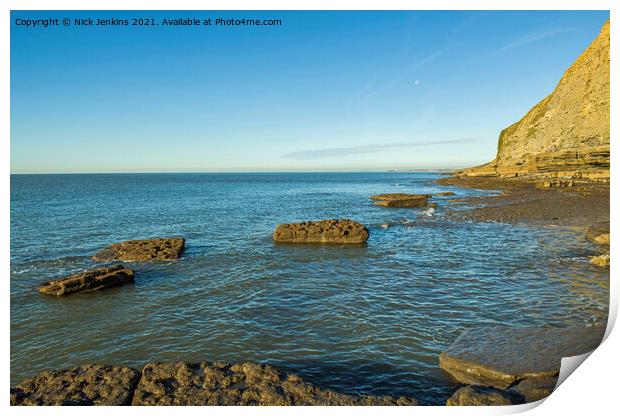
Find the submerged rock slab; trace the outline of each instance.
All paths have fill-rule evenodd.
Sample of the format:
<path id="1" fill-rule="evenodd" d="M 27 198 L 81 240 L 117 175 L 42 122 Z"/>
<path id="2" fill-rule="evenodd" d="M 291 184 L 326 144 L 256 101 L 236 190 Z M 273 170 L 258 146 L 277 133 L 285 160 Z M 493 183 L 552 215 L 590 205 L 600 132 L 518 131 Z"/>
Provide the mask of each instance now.
<path id="1" fill-rule="evenodd" d="M 131 240 L 113 244 L 94 255 L 92 259 L 99 262 L 113 261 L 117 260 L 130 262 L 135 261 L 166 260 L 174 260 L 179 258 L 183 254 L 185 243 L 185 239 L 177 237 L 171 238 L 162 238 L 143 240 Z"/>
<path id="2" fill-rule="evenodd" d="M 39 291 L 44 294 L 58 296 L 62 296 L 82 292 L 90 292 L 134 281 L 134 272 L 130 269 L 126 268 L 120 264 L 115 266 L 96 268 L 64 278 L 48 282 L 39 287 Z"/>
<path id="3" fill-rule="evenodd" d="M 132 393 L 139 380 L 140 374 L 137 370 L 131 368 L 92 364 L 59 371 L 47 371 L 23 381 L 10 391 L 10 405 L 36 405 L 43 406 L 72 405 L 102 405 L 117 406 L 130 404 Z"/>
<path id="4" fill-rule="evenodd" d="M 520 396 L 511 394 L 510 392 L 496 389 L 491 387 L 475 386 L 465 386 L 456 391 L 446 402 L 446 406 L 503 406 L 523 403 Z"/>
<path id="5" fill-rule="evenodd" d="M 416 399 L 396 398 L 385 396 L 356 396 L 344 394 L 331 390 L 320 388 L 305 382 L 298 375 L 286 375 L 273 366 L 253 363 L 243 363 L 237 364 L 200 362 L 196 363 L 180 362 L 176 363 L 159 363 L 147 364 L 142 371 L 142 376 L 133 396 L 132 405 L 269 405 L 273 406 L 286 405 L 417 405 Z"/>
<path id="6" fill-rule="evenodd" d="M 593 350 L 600 344 L 605 331 L 605 327 L 540 328 L 542 327 L 518 328 L 498 326 L 465 330 L 446 351 L 440 354 L 439 359 L 440 367 L 462 383 L 490 386 L 505 390 L 517 381 L 529 378 L 551 377 L 556 376 L 559 372 L 562 357 L 580 355 Z"/>
<path id="7" fill-rule="evenodd" d="M 424 194 L 416 194 L 394 193 L 382 194 L 371 196 L 371 199 L 375 201 L 373 204 L 386 207 L 423 207 L 428 205 L 428 198 L 431 196 Z"/>
<path id="8" fill-rule="evenodd" d="M 313 221 L 291 224 L 281 224 L 277 226 L 273 234 L 273 238 L 275 242 L 298 243 L 363 243 L 367 241 L 369 234 L 368 229 L 363 225 L 350 219 L 342 219 L 338 220 L 331 220 Z"/>

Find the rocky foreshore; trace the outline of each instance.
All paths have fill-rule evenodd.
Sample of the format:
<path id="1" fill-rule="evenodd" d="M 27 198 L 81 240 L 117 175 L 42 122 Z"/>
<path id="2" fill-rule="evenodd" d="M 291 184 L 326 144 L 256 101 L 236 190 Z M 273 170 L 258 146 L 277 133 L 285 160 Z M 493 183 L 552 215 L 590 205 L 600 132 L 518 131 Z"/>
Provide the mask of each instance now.
<path id="1" fill-rule="evenodd" d="M 551 394 L 556 386 L 562 358 L 581 355 L 594 350 L 602 341 L 606 327 L 584 327 L 550 328 L 545 327 L 521 328 L 499 326 L 465 330 L 444 353 L 439 356 L 439 366 L 457 381 L 466 385 L 455 392 L 448 401 L 447 405 L 500 405 L 519 404 L 539 400 Z"/>
<path id="2" fill-rule="evenodd" d="M 320 387 L 306 382 L 298 375 L 284 373 L 275 366 L 247 362 L 232 365 L 224 362 L 172 363 L 151 363 L 144 366 L 141 371 L 131 368 L 92 364 L 59 371 L 47 371 L 23 381 L 10 391 L 10 405 L 170 405 L 218 405 L 235 406 L 262 405 L 275 406 L 298 405 L 327 406 L 418 405 L 414 398 L 382 396 L 351 395 Z"/>

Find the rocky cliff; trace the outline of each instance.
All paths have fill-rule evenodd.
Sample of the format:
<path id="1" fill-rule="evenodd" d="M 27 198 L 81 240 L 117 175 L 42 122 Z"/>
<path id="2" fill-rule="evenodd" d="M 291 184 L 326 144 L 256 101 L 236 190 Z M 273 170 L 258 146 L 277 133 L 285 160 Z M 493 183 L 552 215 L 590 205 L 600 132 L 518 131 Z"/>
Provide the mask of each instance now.
<path id="1" fill-rule="evenodd" d="M 457 172 L 458 175 L 471 176 L 489 176 L 512 177 L 518 176 L 537 177 L 564 177 L 609 180 L 610 152 L 610 25 L 608 20 L 603 26 L 598 36 L 591 44 L 566 71 L 553 92 L 536 105 L 518 122 L 506 128 L 500 133 L 497 156 L 494 160 L 487 164 Z"/>

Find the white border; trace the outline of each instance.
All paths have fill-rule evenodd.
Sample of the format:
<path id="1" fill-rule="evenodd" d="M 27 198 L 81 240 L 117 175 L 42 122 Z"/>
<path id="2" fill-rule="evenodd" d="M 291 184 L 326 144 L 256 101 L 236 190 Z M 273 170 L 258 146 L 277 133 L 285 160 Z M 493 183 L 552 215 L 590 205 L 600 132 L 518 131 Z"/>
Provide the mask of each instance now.
<path id="1" fill-rule="evenodd" d="M 349 9 L 384 10 L 610 10 L 613 22 L 617 2 L 597 0 L 567 0 L 561 1 L 539 0 L 447 0 L 443 1 L 397 0 L 368 1 L 306 0 L 291 2 L 279 0 L 247 1 L 235 0 L 226 1 L 162 0 L 118 0 L 96 1 L 58 0 L 53 1 L 33 0 L 6 0 L 1 3 L 3 9 L 1 38 L 4 57 L 0 62 L 0 78 L 2 82 L 0 127 L 3 134 L 0 155 L 5 173 L 1 181 L 2 195 L 6 198 L 2 206 L 3 218 L 1 247 L 4 254 L 1 259 L 4 283 L 2 309 L 5 314 L 2 333 L 3 375 L 1 387 L 6 395 L 2 406 L 13 414 L 77 414 L 85 411 L 81 408 L 10 408 L 8 399 L 10 366 L 9 358 L 10 354 L 10 283 L 9 274 L 10 244 L 9 201 L 10 143 L 10 112 L 10 10 L 172 10 L 338 10 Z M 404 408 L 243 408 L 235 407 L 185 408 L 181 409 L 157 407 L 145 408 L 115 408 L 113 412 L 122 414 L 131 413 L 158 415 L 179 412 L 194 414 L 258 414 L 262 415 L 295 414 L 301 415 L 334 414 L 366 415 L 386 412 L 392 414 L 477 414 L 510 414 L 532 409 L 529 414 L 535 415 L 554 414 L 610 414 L 612 409 L 616 410 L 616 376 L 619 371 L 618 359 L 615 352 L 619 350 L 617 330 L 611 333 L 609 325 L 606 340 L 576 372 L 563 383 L 547 400 L 528 405 L 499 408 L 434 407 Z M 610 325 L 616 318 L 618 306 L 618 292 L 615 278 L 618 268 L 614 262 L 611 269 Z M 612 21 L 611 30 L 611 51 L 612 61 L 611 74 L 617 74 L 616 56 L 618 37 Z M 617 99 L 616 84 L 612 75 L 611 86 L 611 115 L 615 114 Z M 619 212 L 618 194 L 612 187 L 611 200 L 611 212 Z M 107 415 L 111 409 L 103 408 L 90 408 L 88 413 Z M 611 136 L 615 137 L 618 123 L 611 117 Z M 618 235 L 616 219 L 612 216 L 612 234 Z M 617 260 L 615 239 L 611 246 L 612 257 Z M 616 170 L 612 165 L 611 174 L 613 184 L 617 179 Z M 612 159 L 616 160 L 616 147 L 612 144 Z"/>

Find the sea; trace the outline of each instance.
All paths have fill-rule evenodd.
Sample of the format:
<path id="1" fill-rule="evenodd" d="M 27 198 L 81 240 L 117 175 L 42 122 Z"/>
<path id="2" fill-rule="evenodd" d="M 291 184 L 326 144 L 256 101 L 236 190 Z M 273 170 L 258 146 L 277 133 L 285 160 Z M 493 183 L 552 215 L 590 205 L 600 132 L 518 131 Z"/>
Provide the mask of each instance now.
<path id="1" fill-rule="evenodd" d="M 587 256 L 596 254 L 596 246 L 587 242 L 581 229 L 457 221 L 445 213 L 468 207 L 453 200 L 497 192 L 435 185 L 441 172 L 401 172 L 393 173 L 233 173 L 12 175 L 10 209 L 10 327 L 11 386 L 44 370 L 68 368 L 89 362 L 138 367 L 148 362 L 177 361 L 252 361 L 272 364 L 320 386 L 347 393 L 415 397 L 422 405 L 442 404 L 459 386 L 438 367 L 438 357 L 465 328 L 499 325 L 565 327 L 575 325 L 605 325 L 609 300 L 609 271 L 589 264 Z M 113 242 L 177 235 L 186 238 L 186 251 L 179 261 L 130 263 L 136 274 L 136 282 L 96 292 L 62 297 L 43 296 L 37 289 L 41 283 L 97 266 L 90 256 Z M 276 244 L 271 237 L 277 224 L 344 217 L 366 224 L 371 235 L 364 245 Z M 433 198 L 437 208 L 386 208 L 373 205 L 369 197 L 376 193 L 399 192 L 432 194 L 451 190 L 456 195 Z"/>

